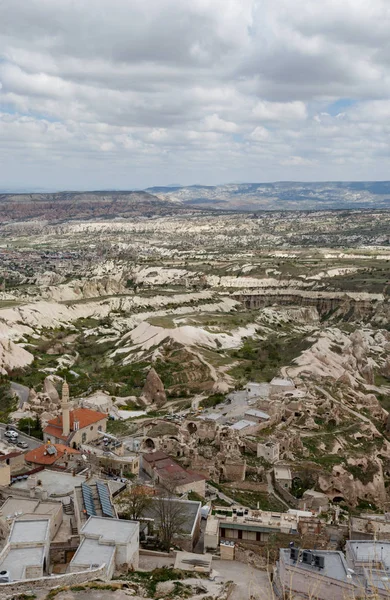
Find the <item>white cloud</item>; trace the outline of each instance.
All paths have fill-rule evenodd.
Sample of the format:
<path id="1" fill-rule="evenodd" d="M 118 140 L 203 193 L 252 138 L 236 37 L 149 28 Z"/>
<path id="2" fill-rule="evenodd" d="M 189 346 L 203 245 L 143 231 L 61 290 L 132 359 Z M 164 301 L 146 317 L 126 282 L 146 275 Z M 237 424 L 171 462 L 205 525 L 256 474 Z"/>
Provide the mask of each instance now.
<path id="1" fill-rule="evenodd" d="M 219 183 L 221 174 L 233 180 L 387 178 L 388 174 L 390 119 L 390 13 L 387 0 L 324 0 L 320 3 L 303 0 L 212 0 L 147 0 L 81 0 L 77 3 L 66 0 L 17 0 L 0 4 L 0 144 L 0 180 L 4 186 L 79 187 L 138 187 L 173 181 Z"/>
<path id="2" fill-rule="evenodd" d="M 305 103 L 298 101 L 284 103 L 280 102 L 269 102 L 264 100 L 257 103 L 252 112 L 255 117 L 261 121 L 277 121 L 282 122 L 294 120 L 302 120 L 306 118 L 307 114 Z"/>
<path id="3" fill-rule="evenodd" d="M 258 126 L 251 132 L 249 137 L 254 140 L 257 141 L 265 141 L 269 139 L 269 132 L 266 128 L 262 126 Z"/>

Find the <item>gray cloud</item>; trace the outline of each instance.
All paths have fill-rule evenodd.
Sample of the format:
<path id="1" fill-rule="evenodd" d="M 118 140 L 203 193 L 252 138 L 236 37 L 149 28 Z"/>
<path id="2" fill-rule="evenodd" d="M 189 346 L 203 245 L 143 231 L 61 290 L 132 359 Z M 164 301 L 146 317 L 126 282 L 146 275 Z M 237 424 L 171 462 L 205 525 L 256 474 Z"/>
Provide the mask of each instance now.
<path id="1" fill-rule="evenodd" d="M 388 38 L 390 11 L 387 0 L 324 0 L 320 4 L 309 0 L 212 0 L 192 0 L 191 4 L 180 0 L 80 0 L 76 3 L 69 0 L 18 0 L 0 5 L 0 187 L 38 186 L 55 188 L 140 187 L 174 181 L 212 183 L 232 180 L 388 178 L 389 137 L 390 45 Z"/>

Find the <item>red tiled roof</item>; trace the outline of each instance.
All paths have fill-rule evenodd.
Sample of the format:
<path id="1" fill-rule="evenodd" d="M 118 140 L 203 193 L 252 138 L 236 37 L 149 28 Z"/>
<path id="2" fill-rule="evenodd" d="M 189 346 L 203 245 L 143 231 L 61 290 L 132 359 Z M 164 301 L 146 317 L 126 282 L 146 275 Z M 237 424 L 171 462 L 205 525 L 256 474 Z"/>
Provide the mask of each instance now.
<path id="1" fill-rule="evenodd" d="M 78 421 L 80 430 L 85 428 L 104 419 L 107 419 L 107 414 L 99 412 L 86 408 L 78 408 L 70 412 L 70 428 L 73 432 L 74 421 Z M 62 414 L 54 419 L 49 420 L 44 432 L 48 435 L 67 441 L 67 436 L 63 436 L 62 432 L 63 428 L 62 419 Z"/>
<path id="2" fill-rule="evenodd" d="M 165 460 L 170 458 L 167 454 L 162 451 L 155 451 L 157 452 L 148 453 L 144 453 L 142 456 L 142 460 L 143 460 L 150 463 L 155 463 L 161 460 Z"/>
<path id="3" fill-rule="evenodd" d="M 45 465 L 52 465 L 57 461 L 63 458 L 65 454 L 80 454 L 80 452 L 76 450 L 72 449 L 65 445 L 61 444 L 49 444 L 55 448 L 57 452 L 54 454 L 48 454 L 47 449 L 49 445 L 44 444 L 26 453 L 25 460 L 28 462 Z"/>
<path id="4" fill-rule="evenodd" d="M 204 476 L 185 469 L 168 455 L 162 451 L 158 451 L 156 452 L 143 454 L 142 459 L 151 464 L 160 478 L 174 482 L 178 485 L 188 484 L 192 482 L 206 480 Z"/>

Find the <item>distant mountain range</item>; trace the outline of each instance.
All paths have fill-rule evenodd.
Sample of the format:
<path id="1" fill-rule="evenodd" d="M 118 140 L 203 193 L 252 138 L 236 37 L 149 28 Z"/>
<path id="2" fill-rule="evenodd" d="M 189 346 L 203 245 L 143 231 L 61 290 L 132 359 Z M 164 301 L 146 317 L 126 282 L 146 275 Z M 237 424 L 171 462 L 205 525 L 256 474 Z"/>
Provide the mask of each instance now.
<path id="1" fill-rule="evenodd" d="M 390 181 L 380 182 L 322 182 L 308 183 L 292 182 L 228 184 L 217 186 L 188 186 L 152 187 L 142 191 L 100 191 L 80 192 L 74 191 L 51 193 L 0 193 L 0 222 L 32 220 L 63 221 L 71 219 L 107 219 L 119 217 L 127 218 L 141 216 L 153 217 L 200 210 L 233 210 L 254 212 L 264 210 L 295 210 L 376 209 L 390 209 Z"/>
<path id="2" fill-rule="evenodd" d="M 107 219 L 119 217 L 127 218 L 141 216 L 151 217 L 157 215 L 162 216 L 184 211 L 188 211 L 188 207 L 176 204 L 168 199 L 161 199 L 149 193 L 142 191 L 106 191 L 70 192 L 21 194 L 11 193 L 0 194 L 0 223 L 13 221 L 42 220 L 51 222 L 56 221 L 60 222 L 75 219 L 81 220 L 90 219 Z"/>
<path id="3" fill-rule="evenodd" d="M 380 181 L 378 182 L 293 182 L 257 183 L 230 184 L 215 186 L 202 186 L 198 185 L 178 187 L 152 187 L 145 190 L 159 198 L 187 205 L 209 208 L 227 209 L 251 211 L 262 210 L 315 210 L 338 209 L 375 208 L 390 208 L 390 181 Z"/>

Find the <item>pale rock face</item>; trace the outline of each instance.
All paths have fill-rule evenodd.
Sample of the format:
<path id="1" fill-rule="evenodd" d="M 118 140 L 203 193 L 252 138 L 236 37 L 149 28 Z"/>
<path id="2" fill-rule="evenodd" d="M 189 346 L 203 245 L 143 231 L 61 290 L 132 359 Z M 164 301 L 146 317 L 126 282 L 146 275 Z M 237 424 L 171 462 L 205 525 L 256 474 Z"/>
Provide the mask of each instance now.
<path id="1" fill-rule="evenodd" d="M 162 382 L 160 378 L 154 369 L 155 368 L 151 368 L 148 373 L 141 397 L 148 405 L 156 403 L 157 407 L 163 406 L 166 402 L 166 395 L 164 387 Z"/>
<path id="2" fill-rule="evenodd" d="M 51 401 L 55 403 L 59 403 L 59 395 L 53 383 L 49 377 L 46 377 L 44 381 L 43 388 L 43 392 L 49 397 Z"/>
<path id="3" fill-rule="evenodd" d="M 384 484 L 383 474 L 380 461 L 375 461 L 379 468 L 378 472 L 373 476 L 372 481 L 365 484 L 350 473 L 341 466 L 334 467 L 332 473 L 328 475 L 321 475 L 318 480 L 318 485 L 321 491 L 327 494 L 332 501 L 334 497 L 341 497 L 345 499 L 347 503 L 356 506 L 360 498 L 368 498 L 378 506 L 382 506 L 386 499 L 386 490 Z M 350 460 L 348 462 L 352 464 Z"/>
<path id="4" fill-rule="evenodd" d="M 388 358 L 385 363 L 382 369 L 382 373 L 384 377 L 390 378 L 390 358 Z M 388 351 L 390 351 L 390 344 L 387 344 L 389 347 Z M 389 383 L 390 385 L 390 382 Z"/>
<path id="5" fill-rule="evenodd" d="M 368 384 L 374 384 L 374 373 L 372 365 L 368 364 L 365 365 L 365 366 L 361 368 L 361 373 Z"/>
<path id="6" fill-rule="evenodd" d="M 4 374 L 15 369 L 22 368 L 32 363 L 35 357 L 29 352 L 9 339 L 0 339 L 0 373 Z"/>

